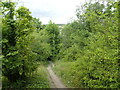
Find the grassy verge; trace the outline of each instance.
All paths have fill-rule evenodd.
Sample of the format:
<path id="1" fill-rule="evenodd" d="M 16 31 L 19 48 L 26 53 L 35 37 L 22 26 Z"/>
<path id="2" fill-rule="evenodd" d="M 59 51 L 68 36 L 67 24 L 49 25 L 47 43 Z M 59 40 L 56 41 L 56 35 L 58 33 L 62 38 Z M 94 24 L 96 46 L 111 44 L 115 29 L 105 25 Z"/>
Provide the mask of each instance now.
<path id="1" fill-rule="evenodd" d="M 116 89 L 114 88 L 119 88 L 119 86 L 116 86 L 120 83 L 116 82 L 115 83 L 116 78 L 115 75 L 113 79 L 111 79 L 110 77 L 106 77 L 110 75 L 108 74 L 113 71 L 107 71 L 103 69 L 98 67 L 97 70 L 93 70 L 97 68 L 93 68 L 93 66 L 90 67 L 90 65 L 87 65 L 90 63 L 83 63 L 78 61 L 70 62 L 60 61 L 56 61 L 54 66 L 53 69 L 58 76 L 61 77 L 62 80 L 65 85 L 70 88 L 74 87 L 77 88 L 111 88 Z M 102 71 L 98 71 L 102 69 L 104 71 L 100 72 Z M 103 76 L 102 73 L 105 73 Z M 100 78 L 95 78 L 95 77 L 99 77 Z M 104 82 L 105 80 L 107 82 Z M 104 81 L 102 81 L 103 79 Z"/>
<path id="2" fill-rule="evenodd" d="M 37 69 L 35 73 L 34 72 L 34 76 L 33 74 L 32 77 L 28 80 L 28 84 L 27 84 L 26 88 L 49 88 L 50 87 L 49 82 L 47 75 L 47 71 L 45 67 L 42 65 L 40 65 Z"/>
<path id="3" fill-rule="evenodd" d="M 61 78 L 63 82 L 66 86 L 71 88 L 74 87 L 79 87 L 78 83 L 79 85 L 79 79 L 78 79 L 76 74 L 75 76 L 74 70 L 71 68 L 74 66 L 75 62 L 68 62 L 58 61 L 56 62 L 55 63 L 55 67 L 54 65 L 53 69 L 58 76 L 61 77 Z M 79 76 L 78 75 L 78 77 L 79 77 Z"/>
<path id="4" fill-rule="evenodd" d="M 6 77 L 3 77 L 2 81 L 3 85 L 3 88 L 16 88 L 21 90 L 21 88 L 50 88 L 49 81 L 48 79 L 46 67 L 42 64 L 40 64 L 38 68 L 37 67 L 36 71 L 34 71 L 32 75 L 28 76 L 28 77 L 25 81 L 19 80 L 17 82 L 11 83 L 8 81 Z"/>

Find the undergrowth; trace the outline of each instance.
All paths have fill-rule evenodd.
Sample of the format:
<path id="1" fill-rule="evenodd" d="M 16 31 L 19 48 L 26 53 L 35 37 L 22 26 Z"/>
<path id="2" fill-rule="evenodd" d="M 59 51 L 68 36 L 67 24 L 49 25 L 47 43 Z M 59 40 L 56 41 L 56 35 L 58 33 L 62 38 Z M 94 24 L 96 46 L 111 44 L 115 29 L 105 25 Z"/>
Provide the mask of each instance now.
<path id="1" fill-rule="evenodd" d="M 29 89 L 30 88 L 49 88 L 50 87 L 49 82 L 47 75 L 47 71 L 44 65 L 40 64 L 42 65 L 39 65 L 37 69 L 35 70 L 37 71 L 35 71 L 24 80 L 17 80 L 16 82 L 12 82 L 12 83 L 8 81 L 9 80 L 5 77 L 2 78 L 2 89 L 4 89 L 8 88 L 6 89 L 11 88 L 17 88 L 17 90 L 19 90 L 27 88 Z"/>
<path id="2" fill-rule="evenodd" d="M 56 61 L 54 66 L 53 69 L 58 76 L 61 77 L 62 80 L 65 85 L 69 88 L 108 88 L 117 89 L 117 87 L 118 83 L 114 82 L 105 82 L 101 79 L 106 79 L 106 81 L 110 81 L 112 79 L 107 78 L 101 74 L 100 74 L 98 74 L 102 76 L 100 77 L 102 78 L 98 79 L 95 78 L 94 80 L 94 77 L 90 77 L 90 76 L 92 72 L 94 76 L 94 71 L 89 71 L 89 73 L 87 69 L 86 68 L 90 65 L 86 66 L 85 66 L 81 64 L 77 61 L 72 62 L 58 61 Z M 109 84 L 105 86 L 104 83 L 105 83 Z M 108 72 L 107 70 L 106 72 L 110 73 L 110 71 Z M 100 72 L 102 73 L 104 71 Z M 100 69 L 102 68 L 97 68 Z M 98 70 L 97 72 L 99 72 Z M 112 77 L 112 74 L 111 75 Z M 108 86 L 109 85 L 111 86 Z"/>
<path id="3" fill-rule="evenodd" d="M 69 69 L 74 65 L 74 62 L 62 62 L 64 61 L 60 62 L 62 61 L 59 61 L 55 62 L 55 67 L 54 65 L 53 69 L 57 75 L 61 77 L 61 79 L 66 86 L 71 88 L 77 86 L 74 84 L 78 84 L 78 82 L 74 81 L 74 76 L 73 76 L 71 71 L 73 70 Z"/>

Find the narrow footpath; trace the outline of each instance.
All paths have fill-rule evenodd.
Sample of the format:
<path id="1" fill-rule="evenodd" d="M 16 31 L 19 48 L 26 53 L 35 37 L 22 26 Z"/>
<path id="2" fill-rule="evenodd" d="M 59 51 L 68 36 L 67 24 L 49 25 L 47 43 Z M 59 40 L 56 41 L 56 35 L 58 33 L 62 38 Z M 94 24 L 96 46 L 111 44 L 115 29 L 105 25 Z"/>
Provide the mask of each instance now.
<path id="1" fill-rule="evenodd" d="M 49 78 L 51 86 L 51 88 L 66 88 L 61 81 L 53 71 L 52 69 L 53 63 L 51 61 L 47 68 L 49 74 Z"/>

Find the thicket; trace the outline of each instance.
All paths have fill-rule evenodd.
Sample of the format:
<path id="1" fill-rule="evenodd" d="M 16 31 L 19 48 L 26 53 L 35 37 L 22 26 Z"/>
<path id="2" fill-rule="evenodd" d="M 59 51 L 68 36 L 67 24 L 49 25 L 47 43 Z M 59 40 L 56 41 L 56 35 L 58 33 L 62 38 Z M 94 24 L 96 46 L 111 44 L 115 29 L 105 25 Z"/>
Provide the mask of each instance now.
<path id="1" fill-rule="evenodd" d="M 118 46 L 119 38 L 118 34 L 119 26 L 119 12 L 120 2 L 110 1 L 111 2 L 104 1 L 106 2 L 91 2 L 87 3 L 83 6 L 78 8 L 76 11 L 77 20 L 73 21 L 74 22 L 67 24 L 61 31 L 61 35 L 60 33 L 61 39 L 61 48 L 60 52 L 58 56 L 58 60 L 66 61 L 64 62 L 64 63 L 56 64 L 56 71 L 62 78 L 66 80 L 70 86 L 77 87 L 81 87 L 86 88 L 84 87 L 95 88 L 120 88 L 119 70 L 119 66 L 120 60 L 119 62 Z M 71 67 L 66 66 L 70 64 L 65 63 L 66 62 L 73 62 Z M 65 67 L 66 68 L 68 69 L 66 71 Z M 66 64 L 67 64 L 67 65 L 63 65 Z"/>
<path id="2" fill-rule="evenodd" d="M 42 25 L 42 22 L 38 19 L 31 16 L 31 12 L 25 7 L 21 6 L 17 8 L 16 7 L 16 3 L 9 1 L 10 2 L 3 0 L 5 1 L 0 2 L 0 7 L 2 11 L 2 41 L 1 39 L 2 45 L 2 56 L 1 54 L 2 62 L 2 71 L 3 85 L 5 85 L 6 84 L 4 82 L 8 82 L 10 84 L 7 84 L 6 85 L 13 84 L 12 86 L 7 86 L 7 88 L 14 88 L 14 85 L 17 85 L 18 83 L 22 83 L 20 87 L 26 87 L 26 84 L 27 80 L 33 76 L 38 76 L 34 74 L 34 72 L 40 64 L 41 61 L 47 62 L 47 60 L 51 59 L 51 57 L 55 55 L 52 55 L 58 52 L 57 48 L 59 47 L 57 46 L 58 40 L 58 34 L 59 34 L 58 30 L 58 26 L 51 22 L 47 25 Z M 37 87 L 46 87 L 41 84 L 42 85 Z M 40 75 L 48 77 L 46 75 L 40 74 L 39 72 Z M 42 74 L 42 71 L 40 71 L 41 72 Z"/>
<path id="3" fill-rule="evenodd" d="M 0 3 L 3 16 L 2 21 L 2 55 L 0 58 L 2 58 L 2 77 L 6 77 L 8 79 L 9 83 L 13 83 L 19 80 L 23 81 L 25 85 L 25 80 L 34 75 L 36 75 L 32 73 L 38 68 L 39 62 L 43 61 L 45 62 L 50 60 L 54 61 L 56 60 L 63 61 L 55 66 L 56 72 L 60 71 L 59 72 L 66 82 L 69 80 L 69 84 L 74 87 L 81 87 L 86 88 L 84 87 L 97 88 L 120 88 L 119 69 L 119 57 L 118 50 L 119 34 L 120 9 L 120 2 L 116 1 L 95 2 L 91 2 L 87 3 L 81 7 L 77 8 L 76 13 L 77 19 L 70 23 L 59 29 L 57 25 L 56 25 L 50 21 L 48 25 L 42 25 L 42 22 L 38 19 L 32 17 L 30 12 L 27 8 L 22 6 L 16 9 L 16 3 L 12 2 L 2 1 Z"/>

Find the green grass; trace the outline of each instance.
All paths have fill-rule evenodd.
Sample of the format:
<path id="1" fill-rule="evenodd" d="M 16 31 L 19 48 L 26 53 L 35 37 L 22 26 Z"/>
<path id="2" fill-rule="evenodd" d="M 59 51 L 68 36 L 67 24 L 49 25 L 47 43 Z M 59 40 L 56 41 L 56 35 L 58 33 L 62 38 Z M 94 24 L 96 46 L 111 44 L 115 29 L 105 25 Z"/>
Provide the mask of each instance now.
<path id="1" fill-rule="evenodd" d="M 79 80 L 77 76 L 77 73 L 75 76 L 74 70 L 71 68 L 74 66 L 75 62 L 66 62 L 62 61 L 59 61 L 55 62 L 55 67 L 54 65 L 53 69 L 58 76 L 61 77 L 61 78 L 63 82 L 66 86 L 71 88 L 74 87 L 79 87 L 78 83 L 79 85 Z"/>
<path id="2" fill-rule="evenodd" d="M 25 81 L 21 80 L 16 81 L 18 82 L 10 83 L 7 79 L 7 78 L 3 76 L 2 80 L 3 86 L 3 88 L 16 88 L 21 90 L 21 88 L 50 88 L 50 86 L 48 78 L 47 71 L 46 67 L 42 64 L 40 64 L 38 68 L 37 67 L 36 71 L 34 71 L 32 75 L 28 76 L 28 77 Z"/>
<path id="3" fill-rule="evenodd" d="M 49 82 L 47 75 L 47 71 L 45 67 L 42 65 L 40 65 L 37 69 L 36 71 L 28 81 L 28 86 L 27 84 L 26 88 L 49 88 L 50 87 Z"/>
<path id="4" fill-rule="evenodd" d="M 94 71 L 90 70 L 91 69 L 94 67 L 91 67 L 85 63 L 81 64 L 81 62 L 77 61 L 71 62 L 65 61 L 67 62 L 63 61 L 56 61 L 54 66 L 53 69 L 58 76 L 62 78 L 61 79 L 65 85 L 69 88 L 75 88 L 73 87 L 78 88 L 116 88 L 118 87 L 119 89 L 118 83 L 114 82 L 115 81 L 111 82 L 113 81 L 110 82 L 110 78 L 108 76 L 106 79 L 106 76 L 101 75 L 102 73 L 103 72 L 108 72 L 104 75 L 106 75 L 110 72 L 109 71 L 105 71 L 104 69 L 104 71 L 100 72 L 100 75 L 102 76 L 101 79 L 104 80 L 104 79 L 106 80 L 105 84 L 107 85 L 105 87 L 104 82 L 104 81 L 102 81 L 99 79 L 94 78 L 89 76 L 89 74 L 93 76 L 98 76 L 99 74 L 99 71 L 101 68 L 98 70 Z M 109 85 L 114 85 L 112 86 L 107 86 Z M 87 68 L 89 67 L 89 71 Z"/>

